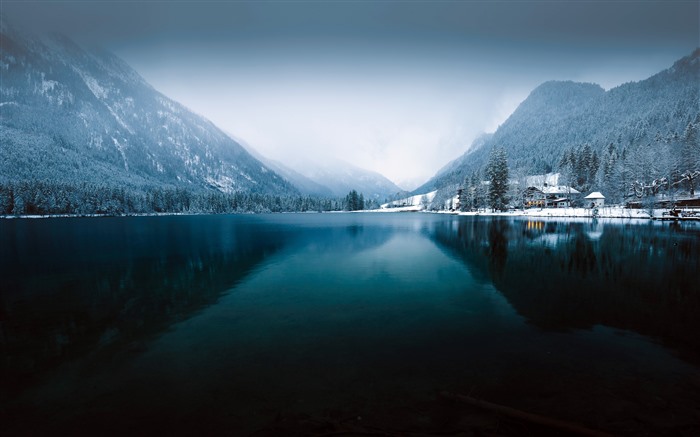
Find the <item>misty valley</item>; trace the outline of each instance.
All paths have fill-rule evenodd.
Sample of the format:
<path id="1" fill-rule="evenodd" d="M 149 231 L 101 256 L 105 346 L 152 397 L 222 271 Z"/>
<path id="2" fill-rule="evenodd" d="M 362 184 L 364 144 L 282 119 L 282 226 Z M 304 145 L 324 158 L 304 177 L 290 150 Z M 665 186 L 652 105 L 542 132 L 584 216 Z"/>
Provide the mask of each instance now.
<path id="1" fill-rule="evenodd" d="M 11 435 L 139 435 L 164 434 L 323 435 L 330 432 L 403 434 L 401 430 L 428 435 L 470 430 L 501 435 L 541 434 L 552 429 L 451 402 L 441 392 L 465 395 L 594 430 L 623 435 L 697 435 L 700 431 L 700 343 L 700 296 L 696 274 L 700 268 L 700 229 L 695 223 L 599 220 L 568 221 L 410 213 L 332 213 L 86 218 L 3 221 L 0 227 L 0 354 L 0 423 Z"/>
<path id="2" fill-rule="evenodd" d="M 0 436 L 376 436 L 393 437 L 565 435 L 700 436 L 700 1 L 304 1 L 0 1 Z"/>

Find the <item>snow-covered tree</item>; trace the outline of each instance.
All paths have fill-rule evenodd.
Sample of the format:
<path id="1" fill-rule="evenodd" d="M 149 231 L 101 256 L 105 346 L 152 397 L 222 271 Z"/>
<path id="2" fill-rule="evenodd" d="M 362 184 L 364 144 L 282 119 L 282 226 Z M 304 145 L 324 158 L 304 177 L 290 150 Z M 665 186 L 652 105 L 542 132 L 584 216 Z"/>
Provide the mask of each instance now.
<path id="1" fill-rule="evenodd" d="M 492 150 L 486 170 L 490 185 L 488 193 L 489 205 L 493 210 L 505 210 L 508 202 L 507 194 L 508 190 L 509 171 L 508 166 L 507 157 L 505 149 L 499 147 Z"/>

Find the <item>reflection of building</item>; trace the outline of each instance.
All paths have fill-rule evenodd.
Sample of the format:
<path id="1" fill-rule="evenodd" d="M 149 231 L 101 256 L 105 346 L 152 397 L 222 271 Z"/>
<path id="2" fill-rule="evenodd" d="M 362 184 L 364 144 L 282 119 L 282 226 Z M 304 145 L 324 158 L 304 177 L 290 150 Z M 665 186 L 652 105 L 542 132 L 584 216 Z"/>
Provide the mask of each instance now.
<path id="1" fill-rule="evenodd" d="M 596 208 L 604 206 L 604 201 L 605 197 L 599 192 L 593 192 L 584 198 L 585 202 L 584 201 L 584 206 L 592 208 Z"/>
<path id="2" fill-rule="evenodd" d="M 587 228 L 585 231 L 586 234 L 591 241 L 599 241 L 603 234 L 603 224 L 597 220 L 594 220 L 587 224 Z"/>
<path id="3" fill-rule="evenodd" d="M 539 231 L 544 230 L 545 224 L 543 221 L 536 221 L 528 220 L 526 224 L 526 229 L 529 230 L 537 230 Z"/>

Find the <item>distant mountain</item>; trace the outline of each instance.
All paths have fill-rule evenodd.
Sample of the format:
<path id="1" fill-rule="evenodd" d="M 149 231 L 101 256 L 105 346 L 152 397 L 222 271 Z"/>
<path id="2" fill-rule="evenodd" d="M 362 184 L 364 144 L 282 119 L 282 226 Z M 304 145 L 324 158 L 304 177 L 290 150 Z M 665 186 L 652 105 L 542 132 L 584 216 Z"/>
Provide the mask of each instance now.
<path id="1" fill-rule="evenodd" d="M 423 193 L 461 183 L 465 177 L 486 164 L 491 149 L 495 146 L 504 147 L 507 153 L 512 174 L 521 176 L 529 174 L 543 174 L 557 169 L 559 161 L 566 150 L 588 144 L 599 153 L 611 143 L 621 150 L 635 151 L 641 154 L 647 153 L 656 139 L 682 136 L 688 125 L 700 126 L 700 48 L 690 55 L 679 60 L 670 68 L 642 81 L 627 83 L 606 91 L 594 84 L 552 81 L 540 85 L 528 96 L 494 134 L 480 137 L 471 146 L 464 155 L 447 165 L 413 193 Z"/>
<path id="2" fill-rule="evenodd" d="M 335 196 L 329 188 L 317 183 L 298 172 L 292 169 L 288 166 L 278 161 L 265 157 L 258 152 L 251 146 L 244 141 L 233 137 L 233 139 L 244 147 L 252 155 L 296 187 L 301 194 L 313 196 L 326 197 L 330 197 Z"/>
<path id="3" fill-rule="evenodd" d="M 255 157 L 295 186 L 302 194 L 323 197 L 344 197 L 352 190 L 362 193 L 366 198 L 381 201 L 394 197 L 404 191 L 381 174 L 357 167 L 329 156 L 299 159 L 293 162 L 282 162 L 265 157 L 254 148 L 243 140 L 232 136 L 234 140 L 240 144 Z"/>
<path id="4" fill-rule="evenodd" d="M 306 160 L 303 165 L 294 170 L 315 183 L 328 188 L 334 196 L 345 196 L 352 190 L 362 193 L 366 199 L 372 199 L 382 202 L 386 199 L 390 198 L 403 190 L 381 174 L 369 170 L 363 169 L 343 161 L 328 159 L 321 163 Z"/>
<path id="5" fill-rule="evenodd" d="M 0 182 L 45 181 L 60 183 L 97 183 L 140 190 L 155 187 L 183 187 L 192 190 L 217 190 L 223 192 L 294 194 L 298 191 L 287 181 L 252 156 L 242 147 L 210 122 L 155 90 L 129 66 L 110 52 L 85 50 L 66 38 L 58 35 L 40 39 L 21 35 L 3 22 L 0 32 L 0 70 L 2 74 L 0 93 Z"/>

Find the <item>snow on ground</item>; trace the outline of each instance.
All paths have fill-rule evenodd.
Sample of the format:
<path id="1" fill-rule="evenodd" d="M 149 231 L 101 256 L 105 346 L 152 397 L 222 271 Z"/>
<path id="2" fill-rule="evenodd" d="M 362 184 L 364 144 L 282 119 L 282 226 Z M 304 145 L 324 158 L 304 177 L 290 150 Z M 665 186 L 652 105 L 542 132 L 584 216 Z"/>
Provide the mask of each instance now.
<path id="1" fill-rule="evenodd" d="M 488 209 L 472 212 L 446 212 L 454 214 L 469 216 L 481 215 L 494 216 L 513 216 L 536 217 L 586 218 L 619 218 L 634 219 L 669 218 L 663 214 L 669 211 L 666 209 L 655 209 L 651 212 L 647 209 L 630 209 L 619 206 L 605 206 L 597 209 L 597 213 L 593 209 L 587 208 L 535 208 L 502 212 L 493 212 Z"/>
<path id="2" fill-rule="evenodd" d="M 417 195 L 397 200 L 380 205 L 380 210 L 389 210 L 397 212 L 408 211 L 419 211 L 424 209 L 435 197 L 437 190 L 431 192 Z"/>
<path id="3" fill-rule="evenodd" d="M 594 210 L 589 208 L 533 208 L 499 213 L 483 212 L 460 212 L 459 215 L 493 215 L 516 216 L 541 217 L 578 217 L 591 218 L 595 217 L 602 218 L 632 218 L 647 219 L 651 218 L 648 210 L 636 209 L 628 209 L 617 206 L 599 207 L 596 215 Z M 659 217 L 660 215 L 663 210 L 659 210 Z"/>
<path id="4" fill-rule="evenodd" d="M 364 210 L 359 212 L 419 212 L 424 210 L 424 207 L 420 205 L 413 206 L 395 207 L 390 208 L 383 205 L 379 209 L 369 210 Z"/>

